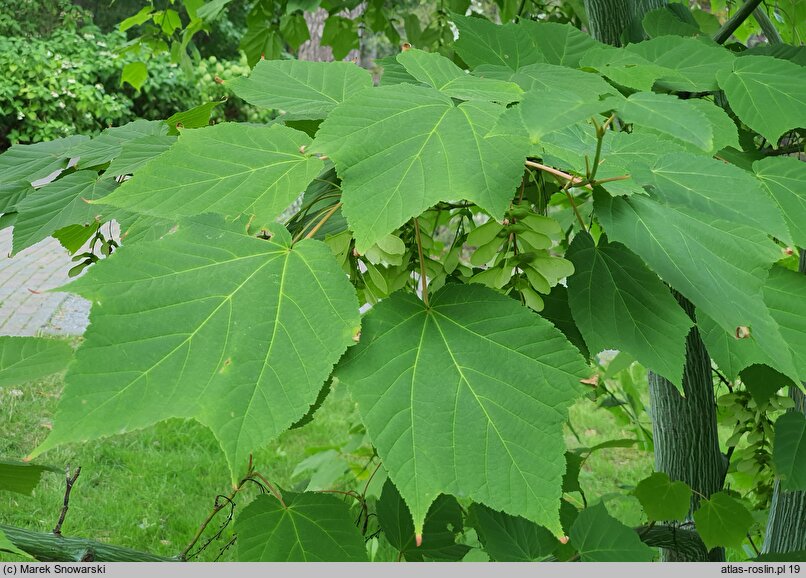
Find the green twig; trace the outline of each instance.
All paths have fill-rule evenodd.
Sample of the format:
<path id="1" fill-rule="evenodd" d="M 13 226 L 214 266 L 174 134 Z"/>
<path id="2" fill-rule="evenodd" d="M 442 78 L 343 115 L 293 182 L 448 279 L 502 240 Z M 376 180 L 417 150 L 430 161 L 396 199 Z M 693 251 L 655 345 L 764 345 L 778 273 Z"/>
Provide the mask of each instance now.
<path id="1" fill-rule="evenodd" d="M 774 45 L 782 44 L 783 40 L 777 29 L 765 11 L 760 6 L 753 11 L 753 15 L 763 32 L 769 44 Z"/>
<path id="2" fill-rule="evenodd" d="M 521 0 L 521 2 L 517 12 L 516 17 L 519 18 L 521 17 L 525 8 L 527 0 Z"/>
<path id="3" fill-rule="evenodd" d="M 752 537 L 749 532 L 746 535 L 749 542 L 752 548 L 756 555 L 756 556 L 760 556 L 761 552 L 756 545 L 753 540 Z"/>
<path id="4" fill-rule="evenodd" d="M 713 40 L 719 44 L 723 44 L 754 11 L 757 7 L 761 4 L 762 0 L 747 0 L 722 26 L 713 36 Z"/>
<path id="5" fill-rule="evenodd" d="M 342 206 L 341 201 L 333 206 L 313 228 L 306 236 L 305 234 L 305 239 L 309 239 L 313 237 L 331 216 Z"/>
<path id="6" fill-rule="evenodd" d="M 595 127 L 597 141 L 592 168 L 587 176 L 588 182 L 593 183 L 595 180 L 595 176 L 597 172 L 601 157 L 602 143 L 607 130 L 607 128 L 615 116 L 611 115 L 604 124 L 600 126 L 594 117 L 592 120 Z"/>
<path id="7" fill-rule="evenodd" d="M 569 189 L 572 184 L 572 181 L 568 181 L 566 185 L 562 189 L 569 201 L 582 230 L 586 232 L 587 228 L 574 200 L 572 195 L 570 193 Z"/>

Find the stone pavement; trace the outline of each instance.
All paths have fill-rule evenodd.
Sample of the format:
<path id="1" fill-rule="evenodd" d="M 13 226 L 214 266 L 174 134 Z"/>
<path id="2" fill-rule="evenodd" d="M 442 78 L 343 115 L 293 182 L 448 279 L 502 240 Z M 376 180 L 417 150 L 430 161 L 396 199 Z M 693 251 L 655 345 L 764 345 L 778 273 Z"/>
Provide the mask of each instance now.
<path id="1" fill-rule="evenodd" d="M 44 334 L 81 335 L 86 327 L 90 302 L 75 296 L 58 292 L 48 293 L 44 291 L 64 285 L 69 279 L 67 273 L 72 265 L 69 255 L 55 239 L 49 238 L 9 258 L 12 240 L 12 228 L 0 229 L 0 335 L 30 336 Z"/>

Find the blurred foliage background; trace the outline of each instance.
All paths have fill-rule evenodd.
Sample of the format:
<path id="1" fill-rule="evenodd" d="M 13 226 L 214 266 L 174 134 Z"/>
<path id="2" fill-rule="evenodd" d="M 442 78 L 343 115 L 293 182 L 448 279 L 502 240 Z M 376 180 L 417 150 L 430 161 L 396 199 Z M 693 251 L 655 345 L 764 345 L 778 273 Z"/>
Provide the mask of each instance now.
<path id="1" fill-rule="evenodd" d="M 217 28 L 199 38 L 199 57 L 190 71 L 184 70 L 166 52 L 149 55 L 147 78 L 139 90 L 121 80 L 121 69 L 138 58 L 128 48 L 128 35 L 118 30 L 117 24 L 145 3 L 140 0 L 104 0 L 77 2 L 66 0 L 0 0 L 0 69 L 4 71 L 0 78 L 0 152 L 15 143 L 32 143 L 75 134 L 94 134 L 109 126 L 123 124 L 137 118 L 162 119 L 205 102 L 222 99 L 228 92 L 214 78 L 226 79 L 250 73 L 245 58 L 238 50 L 239 18 L 246 16 L 235 6 L 214 24 Z M 228 101 L 214 111 L 214 120 L 260 121 L 267 116 L 231 95 Z"/>
<path id="2" fill-rule="evenodd" d="M 582 0 L 74 0 L 0 0 L 0 101 L 0 152 L 16 143 L 32 143 L 77 134 L 94 134 L 110 126 L 123 124 L 137 118 L 162 119 L 207 102 L 227 100 L 213 110 L 212 121 L 267 121 L 273 113 L 259 111 L 229 93 L 219 81 L 247 74 L 258 58 L 353 59 L 371 70 L 376 60 L 396 52 L 403 41 L 453 58 L 450 13 L 480 12 L 500 22 L 522 17 L 571 23 L 584 29 L 587 24 Z M 806 2 L 799 0 L 769 0 L 762 4 L 785 42 L 800 46 L 806 33 Z M 735 0 L 672 0 L 686 4 L 704 32 L 715 30 L 742 3 Z M 756 20 L 749 18 L 733 36 L 750 47 L 763 36 Z"/>

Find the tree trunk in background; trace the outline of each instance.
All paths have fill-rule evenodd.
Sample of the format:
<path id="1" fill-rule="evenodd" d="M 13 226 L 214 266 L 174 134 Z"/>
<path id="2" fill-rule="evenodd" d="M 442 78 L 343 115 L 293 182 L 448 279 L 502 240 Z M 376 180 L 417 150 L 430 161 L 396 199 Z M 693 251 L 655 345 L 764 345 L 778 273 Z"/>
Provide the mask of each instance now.
<path id="1" fill-rule="evenodd" d="M 806 550 L 806 491 L 786 492 L 781 490 L 779 482 L 776 480 L 767 526 L 765 540 L 763 546 L 763 553 L 780 553 L 793 551 Z M 795 407 L 790 411 L 800 411 L 806 414 L 806 397 L 797 387 L 790 387 L 790 396 L 795 402 Z M 800 250 L 800 273 L 806 273 L 806 250 Z"/>
<path id="2" fill-rule="evenodd" d="M 700 499 L 698 493 L 707 497 L 722 488 L 727 463 L 720 450 L 719 445 L 710 357 L 695 326 L 686 338 L 686 363 L 684 369 L 683 384 L 685 397 L 681 396 L 672 383 L 654 372 L 649 372 L 649 381 L 656 471 L 667 473 L 672 480 L 680 480 L 688 484 L 696 493 L 692 498 L 691 513 L 697 506 Z M 691 561 L 670 550 L 662 550 L 664 561 Z M 678 301 L 689 316 L 694 318 L 694 305 L 677 294 Z M 724 550 L 716 549 L 710 553 L 707 559 L 713 561 L 724 561 Z"/>
<path id="3" fill-rule="evenodd" d="M 695 326 L 687 337 L 683 385 L 686 398 L 682 397 L 671 383 L 659 375 L 650 372 L 649 377 L 656 471 L 667 473 L 672 480 L 681 480 L 706 497 L 721 489 L 724 481 L 725 460 L 719 448 L 714 395 L 710 358 Z M 591 34 L 600 42 L 620 46 L 622 33 L 633 22 L 641 19 L 648 12 L 666 5 L 667 0 L 585 0 Z M 724 561 L 724 550 L 717 549 L 704 556 L 694 559 L 663 549 L 661 553 L 664 561 L 701 560 Z M 690 317 L 694 319 L 694 308 L 690 302 L 678 295 L 678 301 Z M 692 512 L 700 498 L 695 496 L 692 500 Z"/>
<path id="4" fill-rule="evenodd" d="M 589 20 L 589 31 L 592 36 L 603 43 L 616 46 L 621 46 L 621 34 L 631 23 L 636 18 L 641 18 L 648 12 L 666 5 L 668 0 L 585 0 L 585 7 Z"/>
<path id="5" fill-rule="evenodd" d="M 304 17 L 309 28 L 310 39 L 303 43 L 298 50 L 298 59 L 308 61 L 333 61 L 332 51 L 330 47 L 321 45 L 321 40 L 325 22 L 328 16 L 327 10 L 320 8 L 313 12 L 305 12 Z"/>
<path id="6" fill-rule="evenodd" d="M 321 41 L 325 23 L 328 17 L 328 12 L 320 7 L 314 12 L 305 12 L 304 17 L 309 28 L 310 39 L 301 45 L 298 51 L 298 59 L 308 61 L 333 61 L 333 56 L 332 49 L 328 46 L 322 46 Z M 354 19 L 361 15 L 365 8 L 364 2 L 352 10 L 346 10 L 340 13 L 340 15 L 350 19 Z M 345 60 L 349 61 L 353 60 L 360 62 L 361 50 L 352 50 L 348 54 Z M 362 44 L 362 39 L 359 37 L 359 43 Z"/>

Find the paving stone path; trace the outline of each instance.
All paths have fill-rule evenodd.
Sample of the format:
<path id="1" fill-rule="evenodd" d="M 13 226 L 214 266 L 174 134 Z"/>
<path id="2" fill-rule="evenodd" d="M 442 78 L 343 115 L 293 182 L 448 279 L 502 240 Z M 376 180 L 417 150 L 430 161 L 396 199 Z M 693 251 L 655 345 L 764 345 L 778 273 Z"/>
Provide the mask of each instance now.
<path id="1" fill-rule="evenodd" d="M 72 265 L 69 255 L 55 239 L 50 238 L 9 258 L 12 241 L 12 228 L 0 229 L 0 335 L 30 336 L 44 334 L 82 335 L 88 322 L 89 302 L 78 297 L 65 293 L 45 291 L 63 285 L 69 280 L 67 272 Z"/>

